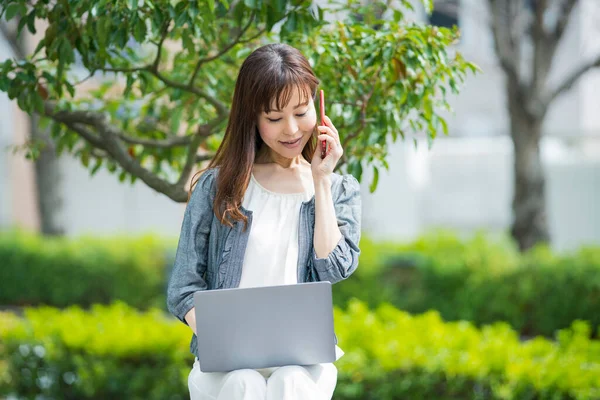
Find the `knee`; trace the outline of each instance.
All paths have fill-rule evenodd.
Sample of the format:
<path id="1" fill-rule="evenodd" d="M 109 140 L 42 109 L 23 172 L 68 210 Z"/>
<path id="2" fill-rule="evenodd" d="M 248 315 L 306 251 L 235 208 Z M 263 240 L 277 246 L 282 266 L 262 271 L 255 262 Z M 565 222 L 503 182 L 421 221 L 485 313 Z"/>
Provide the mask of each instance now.
<path id="1" fill-rule="evenodd" d="M 310 377 L 306 369 L 300 366 L 292 365 L 294 366 L 284 366 L 279 368 L 273 372 L 269 378 L 269 382 L 279 382 L 283 384 L 289 384 L 296 381 L 301 380 L 305 380 Z"/>
<path id="2" fill-rule="evenodd" d="M 321 370 L 321 375 L 328 378 L 330 380 L 337 381 L 337 377 L 338 373 L 337 367 L 332 363 L 323 363 L 325 364 L 320 364 Z"/>
<path id="3" fill-rule="evenodd" d="M 237 387 L 244 390 L 253 389 L 263 391 L 266 389 L 266 381 L 264 377 L 258 371 L 250 369 L 242 369 L 229 372 L 224 378 L 223 386 Z"/>

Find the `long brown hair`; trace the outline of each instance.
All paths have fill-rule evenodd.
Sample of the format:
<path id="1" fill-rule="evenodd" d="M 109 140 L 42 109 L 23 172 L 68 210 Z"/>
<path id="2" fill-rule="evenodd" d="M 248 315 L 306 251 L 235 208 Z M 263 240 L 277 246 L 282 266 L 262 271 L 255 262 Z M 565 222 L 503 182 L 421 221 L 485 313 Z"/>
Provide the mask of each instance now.
<path id="1" fill-rule="evenodd" d="M 271 110 L 271 103 L 275 100 L 277 109 L 284 109 L 293 94 L 293 89 L 297 88 L 306 100 L 311 96 L 315 99 L 319 82 L 303 54 L 295 48 L 285 44 L 277 43 L 263 46 L 252 52 L 242 64 L 237 79 L 228 123 L 222 142 L 215 155 L 206 168 L 197 172 L 192 179 L 190 195 L 199 179 L 200 174 L 210 168 L 220 167 L 216 182 L 217 188 L 213 206 L 214 213 L 222 224 L 232 227 L 234 221 L 244 221 L 244 231 L 247 227 L 247 218 L 239 209 L 251 176 L 251 171 L 257 155 L 264 144 L 258 132 L 258 117 L 261 112 Z M 313 135 L 302 150 L 302 157 L 310 163 L 317 144 L 317 138 Z"/>

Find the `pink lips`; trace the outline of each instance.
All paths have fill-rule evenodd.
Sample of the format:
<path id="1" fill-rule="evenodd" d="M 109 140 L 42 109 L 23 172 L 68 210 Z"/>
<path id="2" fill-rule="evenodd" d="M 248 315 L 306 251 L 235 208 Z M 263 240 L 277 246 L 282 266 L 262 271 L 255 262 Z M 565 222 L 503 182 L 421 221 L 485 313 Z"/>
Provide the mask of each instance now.
<path id="1" fill-rule="evenodd" d="M 301 137 L 295 141 L 290 143 L 288 142 L 280 142 L 282 145 L 288 148 L 294 148 L 298 146 L 301 142 Z"/>
<path id="2" fill-rule="evenodd" d="M 301 139 L 301 137 L 295 140 L 286 142 L 281 142 L 284 144 L 294 144 Z"/>

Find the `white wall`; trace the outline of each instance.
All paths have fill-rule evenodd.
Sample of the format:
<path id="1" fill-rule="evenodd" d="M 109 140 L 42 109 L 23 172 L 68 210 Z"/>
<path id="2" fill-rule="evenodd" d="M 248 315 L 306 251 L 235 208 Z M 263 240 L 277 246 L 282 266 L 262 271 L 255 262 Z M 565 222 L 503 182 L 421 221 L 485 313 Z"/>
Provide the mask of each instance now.
<path id="1" fill-rule="evenodd" d="M 28 116 L 18 109 L 16 102 L 9 99 L 6 93 L 0 92 L 0 227 L 17 224 L 26 228 L 36 230 L 39 226 L 39 218 L 35 211 L 36 205 L 36 195 L 34 189 L 34 165 L 25 159 L 23 153 L 13 154 L 13 150 L 8 146 L 21 145 L 26 141 L 28 134 Z M 11 48 L 0 34 L 0 60 L 13 56 Z"/>
<path id="2" fill-rule="evenodd" d="M 492 232 L 508 232 L 512 219 L 511 205 L 513 190 L 513 156 L 512 145 L 507 136 L 486 138 L 439 138 L 429 152 L 425 143 L 420 143 L 416 151 L 411 143 L 400 142 L 393 145 L 390 153 L 394 155 L 389 172 L 380 173 L 379 189 L 371 195 L 368 188 L 372 176 L 370 172 L 365 173 L 363 183 L 363 220 L 365 232 L 378 239 L 393 239 L 406 240 L 433 228 L 443 227 L 466 233 L 482 228 Z M 542 158 L 547 180 L 547 208 L 550 233 L 553 240 L 553 247 L 559 250 L 569 250 L 584 244 L 600 244 L 600 152 L 589 154 L 586 146 L 567 148 L 559 139 L 545 138 L 542 144 Z M 600 140 L 596 140 L 594 145 L 600 145 Z"/>
<path id="3" fill-rule="evenodd" d="M 9 164 L 7 147 L 11 144 L 11 138 L 9 135 L 11 123 L 10 110 L 12 109 L 12 105 L 5 93 L 0 93 L 0 121 L 4 121 L 0 125 L 0 226 L 7 225 L 11 219 L 11 211 L 13 207 L 11 199 L 11 189 L 10 191 L 11 181 L 9 171 Z"/>
<path id="4" fill-rule="evenodd" d="M 127 182 L 119 183 L 116 175 L 112 175 L 101 168 L 93 178 L 86 169 L 75 159 L 69 156 L 61 159 L 61 173 L 63 177 L 62 187 L 64 202 L 64 211 L 68 215 L 64 219 L 66 232 L 70 235 L 76 235 L 86 233 L 92 233 L 98 235 L 108 235 L 118 233 L 136 233 L 153 232 L 163 235 L 178 235 L 185 205 L 176 203 L 164 195 L 156 192 L 138 180 L 132 185 Z"/>
<path id="5" fill-rule="evenodd" d="M 579 86 L 582 94 L 582 127 L 583 131 L 590 135 L 600 135 L 600 67 L 587 73 Z M 600 20 L 600 3 L 596 0 L 582 0 L 581 14 L 586 16 L 581 18 L 581 22 L 579 29 L 583 38 L 580 47 L 583 60 L 589 60 L 595 57 L 597 58 L 600 53 L 600 26 L 598 23 Z"/>

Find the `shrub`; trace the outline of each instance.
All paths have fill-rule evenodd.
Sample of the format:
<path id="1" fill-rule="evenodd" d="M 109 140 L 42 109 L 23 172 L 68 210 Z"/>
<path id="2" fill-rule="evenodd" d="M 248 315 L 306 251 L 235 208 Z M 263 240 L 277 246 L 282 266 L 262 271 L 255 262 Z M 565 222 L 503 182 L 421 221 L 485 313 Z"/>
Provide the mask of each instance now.
<path id="1" fill-rule="evenodd" d="M 111 306 L 93 305 L 90 311 L 84 311 L 77 306 L 62 310 L 46 307 L 26 309 L 24 319 L 15 324 L 10 315 L 5 313 L 1 319 L 2 359 L 7 359 L 9 376 L 0 392 L 6 394 L 12 392 L 20 398 L 35 398 L 40 394 L 44 398 L 67 399 L 107 399 L 111 398 L 130 399 L 188 399 L 184 383 L 188 373 L 186 364 L 189 346 L 188 328 L 176 320 L 155 309 L 145 313 L 141 313 L 119 301 Z M 12 326 L 5 328 L 4 320 L 8 317 Z"/>
<path id="2" fill-rule="evenodd" d="M 419 313 L 437 309 L 445 321 L 469 320 L 480 326 L 498 321 L 507 322 L 524 336 L 542 335 L 551 337 L 556 330 L 569 327 L 574 320 L 588 320 L 594 330 L 600 325 L 600 256 L 600 248 L 583 248 L 572 254 L 555 255 L 546 247 L 540 246 L 525 254 L 520 254 L 509 240 L 504 238 L 496 239 L 480 234 L 468 239 L 460 239 L 452 233 L 438 232 L 422 236 L 414 242 L 405 244 L 361 242 L 361 264 L 352 278 L 334 286 L 334 304 L 344 307 L 349 298 L 355 296 L 365 300 L 372 307 L 382 302 L 389 302 L 395 306 L 411 313 Z M 363 258 L 373 260 L 373 264 L 363 263 Z"/>
<path id="3" fill-rule="evenodd" d="M 462 240 L 452 233 L 434 232 L 409 243 L 375 242 L 362 236 L 360 266 L 351 278 L 333 286 L 334 305 L 344 308 L 351 298 L 357 297 L 374 307 L 383 302 L 389 302 L 399 308 L 414 314 L 436 309 L 446 321 L 469 320 L 480 326 L 498 321 L 507 322 L 522 335 L 529 337 L 539 335 L 551 337 L 556 330 L 569 327 L 574 320 L 588 320 L 594 330 L 600 323 L 600 248 L 583 248 L 572 254 L 556 255 L 542 245 L 522 255 L 505 236 L 499 239 L 481 234 Z M 136 238 L 119 237 L 109 238 L 46 238 L 18 231 L 0 233 L 0 305 L 47 305 L 61 307 L 76 304 L 87 307 L 95 303 L 107 304 L 119 299 L 142 310 L 152 306 L 165 309 L 165 290 L 177 243 L 149 235 Z"/>
<path id="4" fill-rule="evenodd" d="M 335 307 L 335 325 L 340 344 L 347 354 L 336 363 L 340 373 L 334 399 L 456 399 L 597 399 L 600 395 L 600 342 L 589 339 L 589 324 L 578 321 L 569 329 L 558 332 L 555 342 L 539 337 L 521 344 L 516 332 L 502 322 L 479 329 L 466 321 L 444 323 L 436 311 L 414 316 L 385 304 L 372 311 L 361 301 L 352 299 L 346 312 Z M 186 326 L 157 310 L 141 313 L 120 302 L 110 306 L 95 306 L 87 312 L 75 307 L 63 310 L 49 308 L 27 309 L 23 320 L 8 314 L 0 314 L 0 359 L 6 359 L 9 377 L 0 388 L 0 394 L 29 398 L 41 395 L 45 398 L 80 399 L 128 398 L 161 399 L 187 398 L 187 376 L 192 364 L 192 355 L 188 352 L 191 333 Z"/>
<path id="5" fill-rule="evenodd" d="M 107 304 L 115 300 L 122 300 L 133 306 L 143 309 L 154 306 L 164 308 L 166 287 L 165 266 L 171 264 L 167 245 L 172 244 L 153 236 L 147 235 L 136 238 L 122 237 L 100 238 L 94 237 L 80 237 L 76 239 L 62 238 L 48 238 L 18 230 L 0 233 L 0 304 L 17 306 L 36 305 L 47 305 L 61 307 L 76 304 L 86 307 L 97 302 Z"/>

